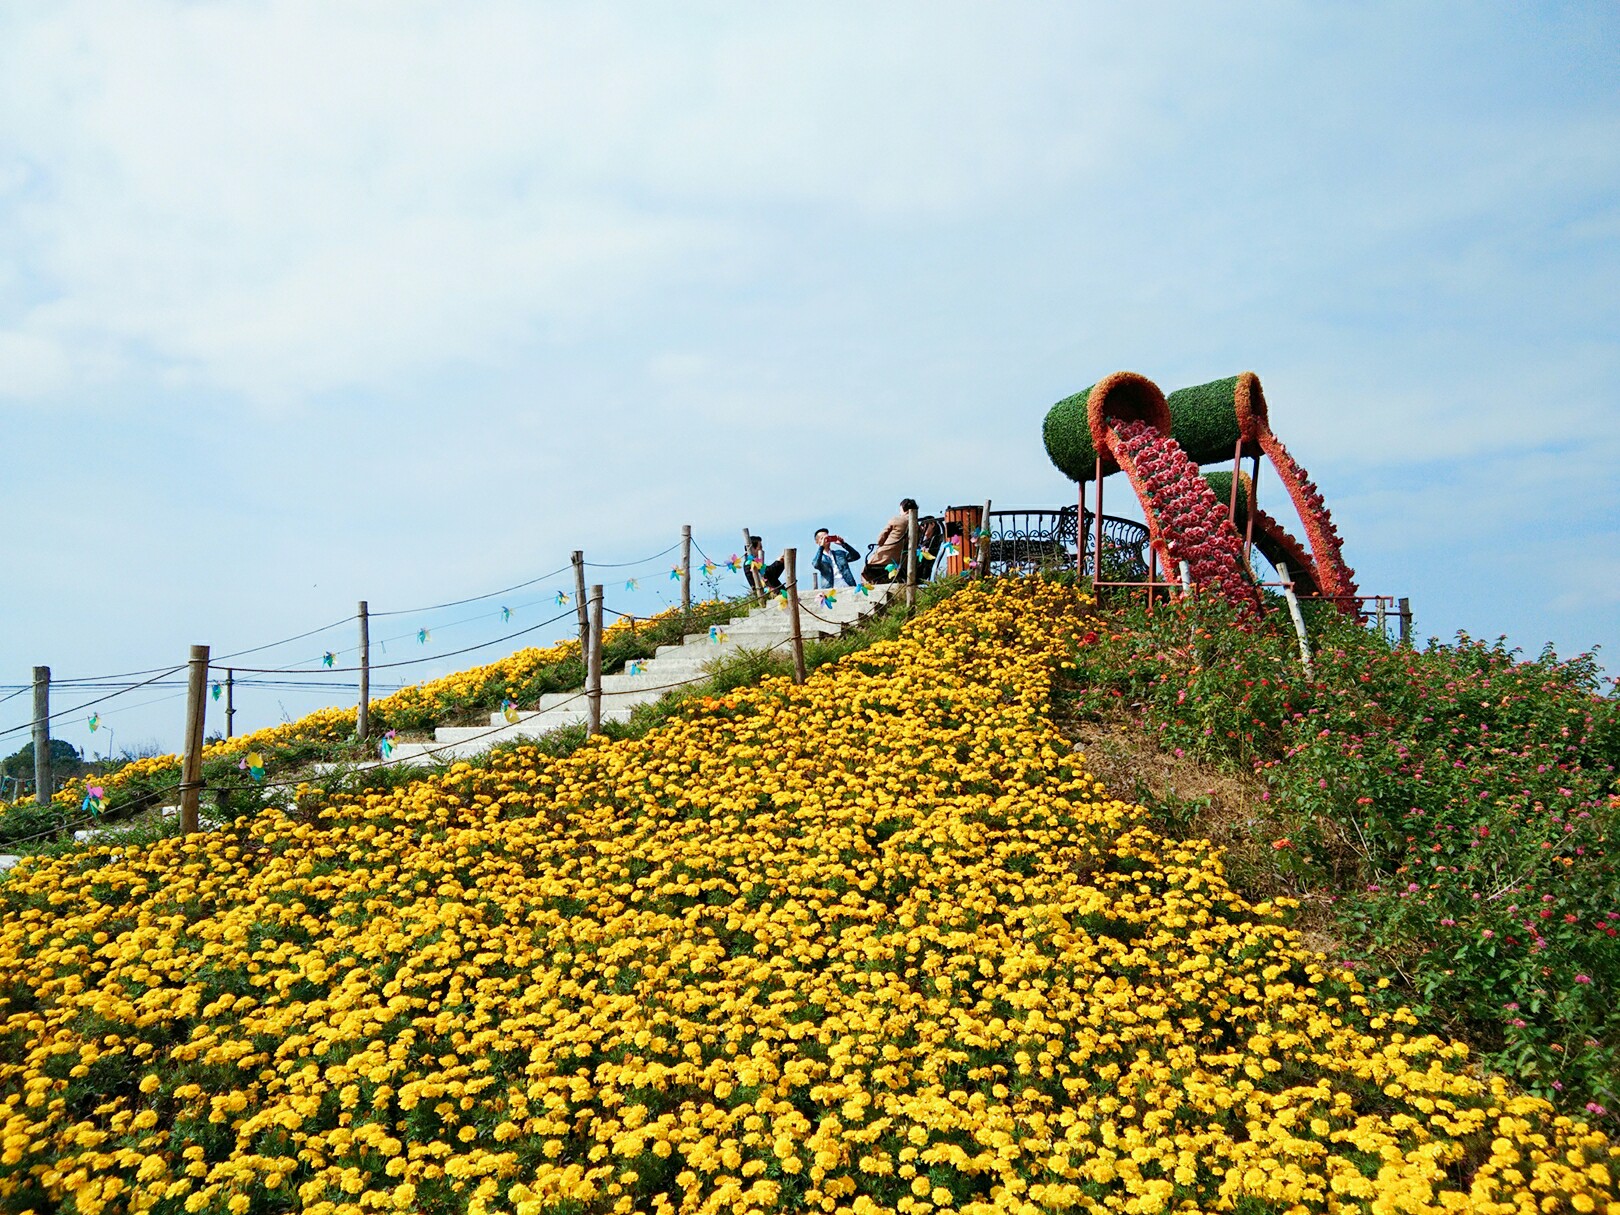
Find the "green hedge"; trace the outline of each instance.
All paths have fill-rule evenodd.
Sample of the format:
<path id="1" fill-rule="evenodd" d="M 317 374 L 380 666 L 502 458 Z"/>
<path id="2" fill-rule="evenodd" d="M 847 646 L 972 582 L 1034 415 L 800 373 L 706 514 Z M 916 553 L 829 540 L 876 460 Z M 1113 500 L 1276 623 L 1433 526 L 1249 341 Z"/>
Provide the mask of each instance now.
<path id="1" fill-rule="evenodd" d="M 1168 396 L 1173 425 L 1173 435 L 1192 460 L 1200 465 L 1232 460 L 1240 432 L 1235 403 L 1235 394 L 1239 376 L 1227 378 L 1175 391 Z M 1230 479 L 1225 487 L 1229 495 Z M 1220 500 L 1229 501 L 1224 494 Z"/>

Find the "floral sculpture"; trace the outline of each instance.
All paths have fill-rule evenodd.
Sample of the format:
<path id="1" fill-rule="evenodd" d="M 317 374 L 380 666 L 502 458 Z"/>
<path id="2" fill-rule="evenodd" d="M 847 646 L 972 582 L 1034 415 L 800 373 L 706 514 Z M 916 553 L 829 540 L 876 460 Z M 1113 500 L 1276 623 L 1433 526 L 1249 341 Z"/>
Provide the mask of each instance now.
<path id="1" fill-rule="evenodd" d="M 1167 570 L 1173 573 L 1185 561 L 1192 585 L 1223 595 L 1246 608 L 1259 609 L 1258 593 L 1242 565 L 1240 541 L 1222 505 L 1170 432 L 1170 414 L 1161 391 L 1149 380 L 1132 372 L 1118 372 L 1096 384 L 1084 394 L 1086 419 L 1093 451 L 1102 455 L 1106 465 L 1125 470 L 1141 502 L 1152 542 Z"/>
<path id="2" fill-rule="evenodd" d="M 1321 595 L 1338 599 L 1345 610 L 1354 611 L 1355 575 L 1343 559 L 1339 534 L 1332 522 L 1321 493 L 1272 430 L 1263 389 L 1256 373 L 1246 373 L 1176 391 L 1168 399 L 1173 432 L 1199 464 L 1233 459 L 1241 438 L 1244 454 L 1266 454 L 1296 507 L 1310 547 L 1310 570 Z"/>

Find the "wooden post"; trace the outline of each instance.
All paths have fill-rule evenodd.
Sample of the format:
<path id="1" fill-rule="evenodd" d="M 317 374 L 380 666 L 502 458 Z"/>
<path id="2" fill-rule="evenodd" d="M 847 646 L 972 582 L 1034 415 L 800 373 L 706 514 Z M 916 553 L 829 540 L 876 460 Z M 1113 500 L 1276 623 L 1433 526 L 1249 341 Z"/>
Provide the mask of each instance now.
<path id="1" fill-rule="evenodd" d="M 981 536 L 975 538 L 975 554 L 978 560 L 975 576 L 976 580 L 983 579 L 986 575 L 988 569 L 991 549 L 990 522 L 991 500 L 987 499 L 984 504 L 980 525 Z"/>
<path id="2" fill-rule="evenodd" d="M 368 602 L 363 600 L 358 603 L 359 637 L 359 690 L 356 734 L 361 743 L 367 739 L 369 732 L 369 628 Z"/>
<path id="3" fill-rule="evenodd" d="M 34 718 L 32 734 L 34 749 L 35 802 L 40 805 L 49 805 L 54 791 L 49 726 L 49 699 L 50 667 L 37 665 L 34 669 L 34 685 L 33 692 Z"/>
<path id="4" fill-rule="evenodd" d="M 1305 625 L 1294 587 L 1293 577 L 1285 562 L 1277 567 L 1283 581 L 1283 590 L 1298 640 L 1302 664 L 1307 678 L 1312 677 L 1312 656 Z"/>
<path id="5" fill-rule="evenodd" d="M 233 738 L 234 700 L 234 670 L 228 668 L 225 684 L 226 722 L 226 738 Z"/>
<path id="6" fill-rule="evenodd" d="M 1375 602 L 1376 624 L 1381 640 L 1387 642 L 1387 622 L 1385 597 L 1379 596 Z"/>
<path id="7" fill-rule="evenodd" d="M 681 544 L 681 598 L 683 615 L 689 614 L 691 603 L 690 579 L 691 565 L 691 525 L 683 525 Z"/>
<path id="8" fill-rule="evenodd" d="M 1400 645 L 1410 647 L 1412 643 L 1412 614 L 1409 599 L 1406 597 L 1402 597 L 1397 600 L 1400 626 Z"/>
<path id="9" fill-rule="evenodd" d="M 575 597 L 581 653 L 582 671 L 588 671 L 588 665 L 590 660 L 591 636 L 584 569 L 583 554 L 582 550 L 574 550 L 572 556 L 575 578 Z"/>
<path id="10" fill-rule="evenodd" d="M 589 628 L 588 699 L 588 734 L 593 735 L 601 733 L 602 668 L 601 655 L 601 644 L 603 609 L 603 586 L 599 584 L 592 586 L 590 594 Z"/>
<path id="11" fill-rule="evenodd" d="M 918 514 L 916 508 L 910 508 L 907 512 L 905 583 L 905 609 L 908 617 L 914 613 L 916 595 L 919 533 Z"/>
<path id="12" fill-rule="evenodd" d="M 784 551 L 784 556 L 794 667 L 794 683 L 801 686 L 807 680 L 801 627 L 800 606 L 796 576 L 796 548 L 790 547 Z"/>
<path id="13" fill-rule="evenodd" d="M 198 807 L 202 778 L 202 756 L 208 660 L 211 647 L 204 645 L 193 645 L 190 652 L 186 733 L 182 772 L 180 815 L 182 832 L 193 833 L 199 829 Z"/>

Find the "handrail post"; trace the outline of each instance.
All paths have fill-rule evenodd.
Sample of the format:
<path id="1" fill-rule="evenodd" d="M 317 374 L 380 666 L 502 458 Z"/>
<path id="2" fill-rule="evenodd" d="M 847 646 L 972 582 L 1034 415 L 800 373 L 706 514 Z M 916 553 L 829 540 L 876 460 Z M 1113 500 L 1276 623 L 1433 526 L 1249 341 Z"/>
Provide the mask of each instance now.
<path id="1" fill-rule="evenodd" d="M 202 778 L 202 755 L 206 701 L 206 682 L 210 647 L 206 645 L 192 645 L 189 658 L 186 744 L 183 760 L 180 809 L 181 830 L 186 833 L 195 833 L 199 828 L 198 804 Z"/>
<path id="2" fill-rule="evenodd" d="M 794 684 L 801 685 L 806 681 L 806 672 L 800 614 L 800 606 L 796 573 L 796 548 L 790 547 L 784 551 L 784 556 L 794 667 Z"/>
<path id="3" fill-rule="evenodd" d="M 33 699 L 34 715 L 32 734 L 34 749 L 35 802 L 40 806 L 50 805 L 54 791 L 53 772 L 49 724 L 50 717 L 49 702 L 50 666 L 35 666 L 34 671 Z"/>
<path id="4" fill-rule="evenodd" d="M 599 584 L 592 586 L 590 594 L 590 657 L 588 667 L 589 716 L 588 734 L 593 735 L 601 734 L 602 668 L 601 642 L 603 610 L 603 587 Z"/>

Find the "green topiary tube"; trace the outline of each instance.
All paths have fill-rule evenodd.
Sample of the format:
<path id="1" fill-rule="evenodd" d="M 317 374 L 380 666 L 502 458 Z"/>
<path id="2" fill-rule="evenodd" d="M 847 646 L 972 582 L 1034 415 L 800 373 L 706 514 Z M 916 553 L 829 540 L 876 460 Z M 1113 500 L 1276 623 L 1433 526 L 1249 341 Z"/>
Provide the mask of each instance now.
<path id="1" fill-rule="evenodd" d="M 1050 459 L 1058 469 L 1077 482 L 1095 479 L 1099 440 L 1110 420 L 1142 420 L 1161 433 L 1167 433 L 1172 420 L 1161 391 L 1153 383 L 1135 372 L 1116 372 L 1084 390 L 1058 402 L 1049 411 L 1043 424 L 1043 438 Z M 1103 476 L 1110 475 L 1120 469 L 1104 446 Z"/>
<path id="2" fill-rule="evenodd" d="M 1266 403 L 1258 377 L 1251 372 L 1179 390 L 1168 396 L 1174 436 L 1191 458 L 1200 465 L 1232 460 L 1240 435 L 1248 447 L 1257 444 L 1260 432 L 1269 427 Z"/>

